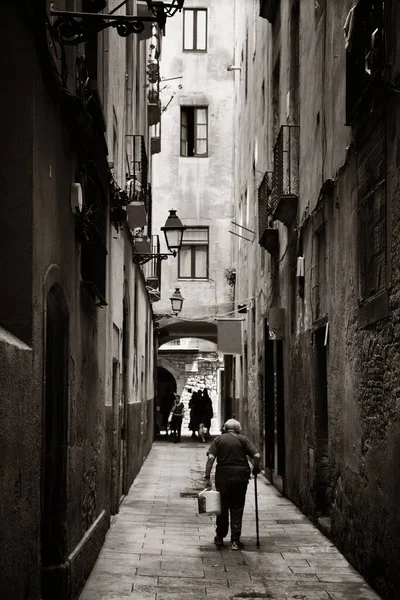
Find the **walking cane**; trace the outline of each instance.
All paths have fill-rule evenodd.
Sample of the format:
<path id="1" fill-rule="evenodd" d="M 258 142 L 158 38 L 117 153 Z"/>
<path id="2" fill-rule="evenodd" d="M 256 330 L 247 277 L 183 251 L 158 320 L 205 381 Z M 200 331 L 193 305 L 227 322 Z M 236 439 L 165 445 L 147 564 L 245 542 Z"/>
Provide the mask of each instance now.
<path id="1" fill-rule="evenodd" d="M 258 548 L 260 547 L 259 532 L 259 526 L 258 509 L 258 505 L 257 484 L 257 476 L 255 473 L 254 478 L 254 482 L 255 500 L 255 504 L 256 524 L 256 544 Z"/>

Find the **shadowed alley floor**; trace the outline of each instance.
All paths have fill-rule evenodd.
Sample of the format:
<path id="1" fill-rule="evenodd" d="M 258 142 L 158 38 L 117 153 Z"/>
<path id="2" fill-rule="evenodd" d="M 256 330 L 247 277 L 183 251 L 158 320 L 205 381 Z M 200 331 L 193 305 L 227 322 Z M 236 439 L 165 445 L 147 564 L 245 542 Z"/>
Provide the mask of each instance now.
<path id="1" fill-rule="evenodd" d="M 79 600 L 169 600 L 231 599 L 258 598 L 312 600 L 379 600 L 379 598 L 339 552 L 300 511 L 261 476 L 257 478 L 261 548 L 256 547 L 254 489 L 252 480 L 248 488 L 242 536 L 246 548 L 240 552 L 231 551 L 227 540 L 227 547 L 217 550 L 213 543 L 215 518 L 198 513 L 195 493 L 202 489 L 207 444 L 200 444 L 186 438 L 180 445 L 166 441 L 157 441 L 123 503 L 110 529 L 100 556 Z"/>

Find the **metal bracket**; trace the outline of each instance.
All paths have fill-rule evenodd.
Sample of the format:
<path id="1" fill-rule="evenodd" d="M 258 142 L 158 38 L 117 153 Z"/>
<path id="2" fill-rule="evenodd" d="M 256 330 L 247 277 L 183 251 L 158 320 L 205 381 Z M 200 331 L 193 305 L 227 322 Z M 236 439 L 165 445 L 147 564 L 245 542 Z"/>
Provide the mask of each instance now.
<path id="1" fill-rule="evenodd" d="M 145 253 L 141 254 L 139 253 L 135 253 L 132 258 L 133 262 L 133 263 L 141 265 L 146 263 L 153 259 L 157 258 L 161 260 L 166 260 L 170 256 L 176 256 L 176 254 L 172 253 L 159 254 Z"/>
<path id="2" fill-rule="evenodd" d="M 126 37 L 133 33 L 137 34 L 142 33 L 145 27 L 145 23 L 157 23 L 160 29 L 163 30 L 166 22 L 166 16 L 161 6 L 155 16 L 144 16 L 142 17 L 131 15 L 99 14 L 93 13 L 62 11 L 51 9 L 51 16 L 58 18 L 54 21 L 53 26 L 62 42 L 67 45 L 76 45 L 87 42 L 90 38 L 106 28 L 114 27 L 121 37 Z"/>

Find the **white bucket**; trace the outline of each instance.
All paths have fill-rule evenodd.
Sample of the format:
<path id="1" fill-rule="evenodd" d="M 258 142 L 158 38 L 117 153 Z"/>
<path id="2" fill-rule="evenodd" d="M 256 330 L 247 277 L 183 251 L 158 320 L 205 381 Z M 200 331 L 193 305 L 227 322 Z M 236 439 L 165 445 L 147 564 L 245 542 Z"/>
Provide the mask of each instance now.
<path id="1" fill-rule="evenodd" d="M 198 494 L 198 505 L 199 513 L 205 513 L 211 515 L 217 515 L 221 514 L 221 500 L 219 491 L 209 490 L 206 489 Z"/>

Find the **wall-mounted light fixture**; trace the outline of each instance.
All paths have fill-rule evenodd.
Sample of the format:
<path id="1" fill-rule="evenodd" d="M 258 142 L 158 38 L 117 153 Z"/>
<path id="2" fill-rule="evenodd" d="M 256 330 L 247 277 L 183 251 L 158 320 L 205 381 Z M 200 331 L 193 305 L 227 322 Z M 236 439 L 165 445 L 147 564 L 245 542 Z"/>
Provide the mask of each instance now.
<path id="1" fill-rule="evenodd" d="M 183 304 L 184 299 L 180 291 L 180 288 L 176 288 L 175 291 L 170 298 L 172 311 L 174 312 L 176 316 L 181 312 Z"/>
<path id="2" fill-rule="evenodd" d="M 167 17 L 171 17 L 175 15 L 178 10 L 181 11 L 183 7 L 185 0 L 172 0 L 171 2 L 167 2 L 154 0 L 146 0 L 148 6 L 150 11 L 157 17 L 159 11 L 162 11 Z"/>
<path id="3" fill-rule="evenodd" d="M 174 257 L 177 254 L 181 248 L 182 244 L 183 234 L 186 228 L 176 214 L 176 210 L 174 209 L 169 211 L 170 213 L 165 224 L 161 229 L 164 233 L 165 238 L 167 246 Z"/>
<path id="4" fill-rule="evenodd" d="M 182 244 L 183 234 L 186 228 L 176 214 L 176 210 L 171 210 L 164 226 L 160 228 L 164 232 L 165 238 L 169 253 L 135 253 L 133 256 L 133 262 L 137 264 L 143 264 L 155 258 L 159 258 L 161 260 L 165 260 L 170 256 L 176 257 L 177 254 L 181 248 Z"/>
<path id="5" fill-rule="evenodd" d="M 115 15 L 116 10 L 127 3 L 123 1 L 111 11 L 107 13 L 98 13 L 99 8 L 95 8 L 92 12 L 79 12 L 55 10 L 52 2 L 50 13 L 52 17 L 56 17 L 53 26 L 61 42 L 67 45 L 78 45 L 86 42 L 93 36 L 105 29 L 111 27 L 115 28 L 121 37 L 126 37 L 133 33 L 139 34 L 144 31 L 146 23 L 157 23 L 161 31 L 165 28 L 167 17 L 172 17 L 177 11 L 182 9 L 185 0 L 173 0 L 167 4 L 162 1 L 150 0 L 146 0 L 149 10 L 153 16 L 121 15 Z M 98 6 L 103 6 L 104 1 Z"/>

